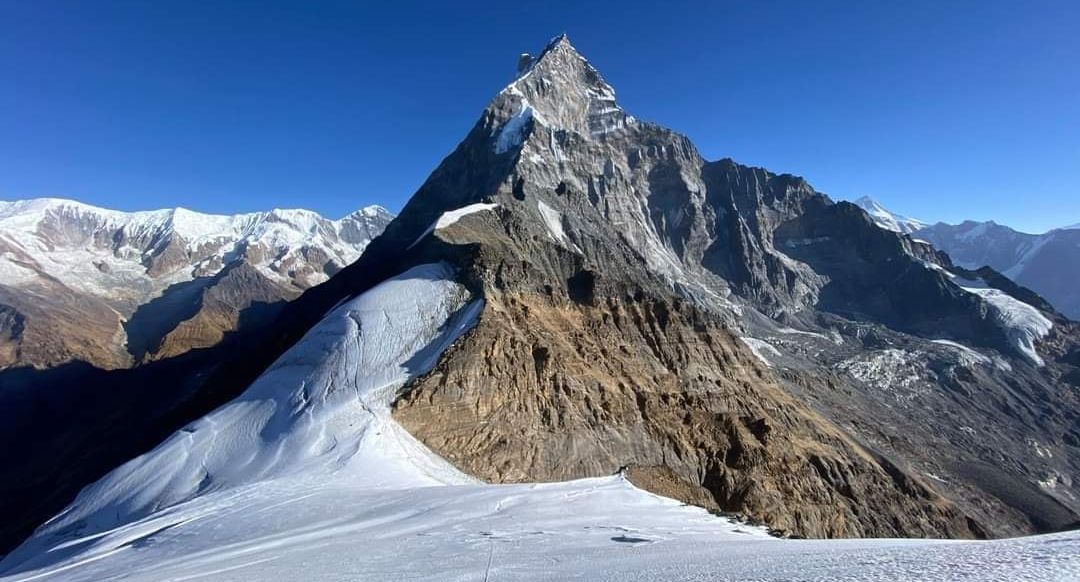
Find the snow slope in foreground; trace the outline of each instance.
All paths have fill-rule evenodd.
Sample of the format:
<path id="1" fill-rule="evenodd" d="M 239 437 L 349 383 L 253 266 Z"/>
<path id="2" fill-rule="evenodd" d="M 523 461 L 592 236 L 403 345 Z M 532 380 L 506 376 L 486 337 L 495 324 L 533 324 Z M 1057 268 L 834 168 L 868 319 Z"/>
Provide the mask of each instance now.
<path id="1" fill-rule="evenodd" d="M 127 463 L 81 493 L 75 502 L 0 563 L 3 580 L 518 580 L 530 579 L 649 580 L 764 579 L 936 579 L 1069 580 L 1080 574 L 1080 533 L 991 542 L 954 542 L 914 540 L 785 541 L 637 489 L 618 476 L 551 484 L 486 485 L 463 475 L 417 442 L 391 419 L 388 408 L 397 390 L 412 378 L 431 369 L 444 349 L 471 326 L 482 308 L 443 265 L 421 265 L 336 308 L 237 399 L 173 435 L 154 450 Z"/>

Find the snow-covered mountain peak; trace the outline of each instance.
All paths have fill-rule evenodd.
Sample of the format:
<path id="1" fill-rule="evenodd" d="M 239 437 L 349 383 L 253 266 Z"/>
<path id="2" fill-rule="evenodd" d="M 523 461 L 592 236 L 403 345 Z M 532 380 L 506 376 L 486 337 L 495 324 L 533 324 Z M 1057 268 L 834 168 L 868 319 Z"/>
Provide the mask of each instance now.
<path id="1" fill-rule="evenodd" d="M 15 294 L 6 304 L 23 314 L 38 313 L 29 319 L 34 326 L 66 317 L 59 308 L 41 309 L 42 302 L 33 297 L 66 298 L 67 304 L 96 305 L 98 314 L 113 313 L 110 317 L 128 319 L 144 304 L 186 287 L 197 290 L 230 267 L 245 263 L 261 275 L 259 284 L 249 277 L 245 289 L 256 294 L 261 302 L 288 298 L 326 279 L 358 258 L 370 241 L 380 234 L 394 216 L 381 208 L 369 207 L 332 221 L 306 209 L 282 209 L 231 215 L 209 214 L 182 208 L 129 212 L 106 209 L 67 199 L 45 198 L 0 202 L 0 286 Z M 57 350 L 44 360 L 31 360 L 36 366 L 77 357 L 111 367 L 121 363 L 126 352 L 124 332 L 112 329 L 114 322 L 100 327 L 110 337 L 98 341 L 111 353 L 121 354 L 103 361 L 100 351 Z M 234 304 L 242 293 L 232 291 Z"/>
<path id="2" fill-rule="evenodd" d="M 370 205 L 353 212 L 348 216 L 361 216 L 369 218 L 375 218 L 381 216 L 393 216 L 393 214 L 384 207 L 377 205 Z"/>
<path id="3" fill-rule="evenodd" d="M 76 225 L 81 231 L 121 231 L 125 240 L 137 238 L 158 239 L 178 234 L 189 247 L 197 247 L 207 241 L 225 238 L 253 241 L 270 240 L 295 242 L 315 236 L 334 238 L 350 223 L 372 221 L 389 222 L 393 215 L 380 206 L 368 206 L 337 220 L 326 219 L 314 211 L 303 209 L 285 209 L 229 215 L 203 213 L 181 207 L 166 209 L 127 212 L 102 208 L 72 200 L 57 198 L 40 198 L 14 201 L 0 201 L 0 227 L 9 237 L 18 238 L 29 236 L 46 237 L 49 227 L 71 228 Z"/>
<path id="4" fill-rule="evenodd" d="M 802 536 L 983 536 L 981 519 L 1018 520 L 983 508 L 988 495 L 954 492 L 978 483 L 958 473 L 932 474 L 956 460 L 1024 469 L 1016 484 L 1055 483 L 1072 465 L 1035 459 L 1017 434 L 1032 435 L 1070 464 L 1058 442 L 1071 403 L 1046 387 L 1031 366 L 995 362 L 1011 341 L 1032 353 L 1054 322 L 978 280 L 954 281 L 927 246 L 877 227 L 851 204 L 834 204 L 798 178 L 727 162 L 705 162 L 687 138 L 653 124 L 631 124 L 614 103 L 614 92 L 562 36 L 491 104 L 471 133 L 428 179 L 392 226 L 352 267 L 316 292 L 303 295 L 269 328 L 236 335 L 237 350 L 201 390 L 237 397 L 200 420 L 171 425 L 172 437 L 92 484 L 0 566 L 16 576 L 97 580 L 128 574 L 135 579 L 327 579 L 331 578 L 532 579 L 539 570 L 551 578 L 642 579 L 843 578 L 871 552 L 832 542 L 788 542 L 633 489 L 618 467 L 656 468 L 642 476 L 662 493 L 759 517 Z M 871 555 L 879 578 L 952 577 L 973 552 L 995 553 L 1001 545 L 865 542 L 907 556 Z M 247 219 L 240 229 L 253 240 L 323 233 L 326 225 L 301 212 L 274 211 Z M 1069 544 L 986 562 L 1001 567 L 1039 565 L 1034 577 L 1068 571 Z M 992 409 L 1002 393 L 1046 419 L 1045 427 Z M 243 254 L 279 274 L 293 271 L 281 257 L 249 244 Z M 867 434 L 894 438 L 904 446 L 879 453 L 857 444 Z M 1004 429 L 983 432 L 976 448 L 961 422 Z M 464 474 L 518 484 L 493 486 L 475 482 Z M 556 482 L 581 475 L 610 475 L 585 481 Z M 260 374 L 252 385 L 230 384 Z"/>
<path id="5" fill-rule="evenodd" d="M 240 231 L 249 230 L 264 222 L 285 222 L 309 231 L 314 225 L 329 223 L 337 224 L 360 217 L 372 218 L 393 217 L 392 213 L 378 205 L 367 206 L 353 212 L 338 220 L 328 219 L 311 210 L 299 208 L 276 208 L 271 210 L 230 215 L 199 212 L 182 207 L 136 211 L 122 211 L 104 208 L 69 199 L 49 197 L 9 201 L 0 201 L 0 225 L 8 229 L 22 225 L 32 225 L 48 216 L 89 217 L 100 223 L 133 228 L 171 228 L 174 232 L 192 240 L 227 229 Z"/>
<path id="6" fill-rule="evenodd" d="M 42 222 L 50 219 L 59 220 L 71 220 L 107 226 L 118 226 L 131 223 L 159 225 L 170 220 L 173 210 L 158 210 L 134 212 L 123 212 L 98 207 L 73 200 L 58 198 L 37 198 L 4 202 L 0 202 L 0 228 L 6 231 L 35 228 Z"/>
<path id="7" fill-rule="evenodd" d="M 879 227 L 892 231 L 909 234 L 928 226 L 925 222 L 896 213 L 887 209 L 874 199 L 868 196 L 864 196 L 857 199 L 853 203 L 863 209 Z"/>
<path id="8" fill-rule="evenodd" d="M 853 201 L 853 203 L 859 206 L 865 210 L 886 210 L 876 200 L 869 196 L 863 196 Z"/>
<path id="9" fill-rule="evenodd" d="M 1080 224 L 1052 230 L 1042 234 L 1029 234 L 989 221 L 979 222 L 968 220 L 958 224 L 937 223 L 920 230 L 916 236 L 931 243 L 936 248 L 947 253 L 955 265 L 970 269 L 977 269 L 983 266 L 991 267 L 1017 283 L 1038 293 L 1063 314 L 1074 320 L 1080 318 L 1080 295 L 1077 291 L 1077 277 L 1080 272 L 1080 259 L 1076 249 L 1080 241 Z"/>

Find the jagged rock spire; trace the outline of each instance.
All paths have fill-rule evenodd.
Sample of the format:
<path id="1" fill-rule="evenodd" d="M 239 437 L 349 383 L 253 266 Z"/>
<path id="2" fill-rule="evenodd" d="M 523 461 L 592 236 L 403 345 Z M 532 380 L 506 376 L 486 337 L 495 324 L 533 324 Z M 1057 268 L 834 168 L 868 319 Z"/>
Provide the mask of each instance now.
<path id="1" fill-rule="evenodd" d="M 518 58 L 518 77 L 498 94 L 489 107 L 492 117 L 492 132 L 496 137 L 495 151 L 502 153 L 520 145 L 533 122 L 555 130 L 567 130 L 594 139 L 624 128 L 631 119 L 616 103 L 614 91 L 595 68 L 575 49 L 566 34 L 554 38 L 536 58 L 524 53 Z"/>

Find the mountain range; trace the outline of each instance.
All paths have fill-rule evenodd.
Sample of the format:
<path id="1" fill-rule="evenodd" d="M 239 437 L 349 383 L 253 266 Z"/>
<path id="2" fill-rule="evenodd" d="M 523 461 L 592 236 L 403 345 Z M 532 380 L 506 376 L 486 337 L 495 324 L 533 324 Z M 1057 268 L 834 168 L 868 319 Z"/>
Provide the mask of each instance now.
<path id="1" fill-rule="evenodd" d="M 936 248 L 946 252 L 954 263 L 970 270 L 988 266 L 1017 283 L 1038 293 L 1062 313 L 1073 320 L 1080 320 L 1080 224 L 1051 230 L 1042 234 L 1029 234 L 989 221 L 982 222 L 966 221 L 959 224 L 936 223 L 932 225 L 891 212 L 872 199 L 864 197 L 854 202 L 861 207 L 883 228 L 907 234 L 930 243 Z"/>
<path id="2" fill-rule="evenodd" d="M 985 543 L 914 541 L 805 542 L 772 538 L 993 538 L 1068 530 L 1080 519 L 1080 328 L 1039 295 L 990 267 L 966 268 L 929 243 L 885 227 L 856 204 L 834 201 L 800 177 L 702 156 L 687 137 L 624 112 L 613 89 L 563 35 L 552 40 L 538 56 L 521 55 L 516 78 L 489 102 L 470 131 L 356 260 L 286 304 L 257 328 L 237 328 L 230 343 L 149 361 L 132 370 L 24 369 L 0 377 L 18 387 L 2 403 L 3 535 L 16 546 L 0 563 L 0 573 L 13 579 L 316 578 L 507 579 L 593 577 L 600 579 L 768 578 L 826 580 L 849 576 L 855 563 L 884 579 L 1019 576 L 1065 579 L 1079 567 L 1080 536 L 1070 533 Z"/>
<path id="3" fill-rule="evenodd" d="M 51 367 L 76 359 L 104 368 L 118 368 L 214 345 L 248 320 L 267 320 L 284 303 L 354 261 L 394 216 L 381 207 L 370 206 L 333 222 L 307 210 L 281 210 L 228 216 L 196 213 L 182 208 L 129 213 L 103 209 L 60 198 L 0 202 L 0 367 L 20 366 Z"/>

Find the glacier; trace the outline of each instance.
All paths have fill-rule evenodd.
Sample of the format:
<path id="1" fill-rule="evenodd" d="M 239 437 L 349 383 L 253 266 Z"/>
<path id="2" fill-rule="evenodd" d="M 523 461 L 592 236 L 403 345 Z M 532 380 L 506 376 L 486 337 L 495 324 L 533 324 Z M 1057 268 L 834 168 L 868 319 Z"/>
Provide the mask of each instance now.
<path id="1" fill-rule="evenodd" d="M 981 278 L 971 280 L 956 278 L 952 281 L 965 291 L 979 296 L 990 305 L 994 318 L 1006 333 L 1016 349 L 1036 366 L 1044 366 L 1044 361 L 1036 351 L 1035 342 L 1047 336 L 1054 324 L 1036 308 L 998 289 L 992 288 Z"/>

